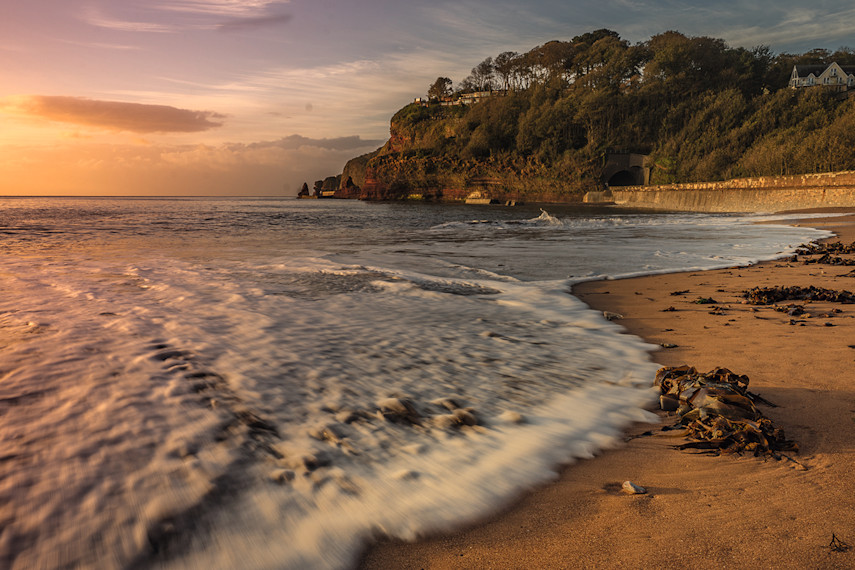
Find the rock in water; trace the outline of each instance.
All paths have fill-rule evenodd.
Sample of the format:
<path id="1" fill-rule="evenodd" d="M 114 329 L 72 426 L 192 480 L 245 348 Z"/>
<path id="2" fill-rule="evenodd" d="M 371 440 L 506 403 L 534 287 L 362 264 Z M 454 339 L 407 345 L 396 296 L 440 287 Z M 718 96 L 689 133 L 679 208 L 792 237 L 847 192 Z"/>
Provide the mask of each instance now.
<path id="1" fill-rule="evenodd" d="M 645 494 L 648 492 L 645 488 L 635 484 L 633 482 L 626 480 L 622 485 L 622 491 L 629 494 Z"/>

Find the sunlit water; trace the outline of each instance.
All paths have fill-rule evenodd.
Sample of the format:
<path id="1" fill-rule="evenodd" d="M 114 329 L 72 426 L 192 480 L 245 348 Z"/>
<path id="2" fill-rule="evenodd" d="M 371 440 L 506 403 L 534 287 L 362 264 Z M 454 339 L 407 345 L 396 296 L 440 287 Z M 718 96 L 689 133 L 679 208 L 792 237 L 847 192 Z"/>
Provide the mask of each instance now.
<path id="1" fill-rule="evenodd" d="M 756 218 L 683 214 L 654 214 L 564 206 L 516 208 L 294 200 L 34 199 L 0 200 L 0 375 L 0 567 L 17 568 L 307 568 L 348 567 L 370 537 L 386 534 L 408 538 L 482 515 L 527 487 L 554 475 L 554 468 L 614 443 L 621 427 L 644 416 L 655 366 L 643 341 L 626 335 L 568 293 L 571 284 L 585 279 L 742 264 L 784 254 L 800 243 L 827 235 L 810 229 L 751 224 Z"/>

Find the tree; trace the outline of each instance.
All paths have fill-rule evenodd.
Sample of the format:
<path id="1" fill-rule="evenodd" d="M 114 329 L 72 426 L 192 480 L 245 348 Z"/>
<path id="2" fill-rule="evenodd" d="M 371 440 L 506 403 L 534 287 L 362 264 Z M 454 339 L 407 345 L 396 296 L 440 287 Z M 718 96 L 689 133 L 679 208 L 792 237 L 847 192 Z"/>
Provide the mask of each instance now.
<path id="1" fill-rule="evenodd" d="M 495 71 L 492 57 L 488 57 L 471 70 L 471 75 L 472 81 L 479 91 L 483 91 L 491 89 Z"/>
<path id="2" fill-rule="evenodd" d="M 451 93 L 452 89 L 452 80 L 446 77 L 438 77 L 428 90 L 428 97 L 431 99 L 441 99 Z"/>
<path id="3" fill-rule="evenodd" d="M 502 84 L 502 88 L 507 91 L 510 87 L 511 78 L 514 76 L 515 61 L 521 56 L 517 53 L 512 51 L 501 52 L 495 59 L 493 63 L 496 74 L 497 73 Z"/>

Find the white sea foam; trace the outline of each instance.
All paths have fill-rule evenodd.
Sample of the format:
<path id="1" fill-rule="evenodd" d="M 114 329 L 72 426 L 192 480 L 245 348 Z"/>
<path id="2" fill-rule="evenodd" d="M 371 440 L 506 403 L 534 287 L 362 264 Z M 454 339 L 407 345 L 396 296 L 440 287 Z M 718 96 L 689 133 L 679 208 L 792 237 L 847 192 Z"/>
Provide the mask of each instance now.
<path id="1" fill-rule="evenodd" d="M 120 204 L 95 202 L 115 233 L 117 218 L 129 228 L 116 243 L 71 222 L 40 220 L 42 238 L 8 244 L 0 263 L 0 322 L 5 334 L 0 383 L 0 494 L 4 501 L 0 559 L 7 568 L 99 567 L 332 568 L 350 565 L 364 541 L 380 532 L 406 538 L 478 517 L 504 503 L 520 490 L 554 475 L 556 467 L 614 444 L 623 424 L 646 417 L 640 406 L 651 399 L 649 347 L 568 294 L 569 274 L 614 275 L 738 263 L 775 255 L 820 232 L 779 227 L 758 231 L 722 218 L 680 218 L 576 220 L 544 213 L 501 226 L 425 223 L 420 231 L 401 229 L 392 241 L 383 229 L 348 238 L 337 229 L 342 220 L 359 225 L 348 205 L 302 205 L 258 210 L 280 216 L 317 207 L 337 220 L 308 219 L 323 226 L 279 236 L 280 221 L 261 232 L 222 237 L 231 222 L 191 202 L 192 216 L 181 218 L 170 201 L 169 219 L 181 219 L 181 234 L 150 230 L 142 220 L 158 213 L 157 207 L 123 210 Z M 254 204 L 225 207 L 247 229 L 271 219 L 253 213 Z M 200 208 L 218 226 L 212 235 L 194 226 Z M 315 240 L 312 247 L 294 246 L 293 236 Z M 363 216 L 383 221 L 376 211 L 364 210 Z"/>

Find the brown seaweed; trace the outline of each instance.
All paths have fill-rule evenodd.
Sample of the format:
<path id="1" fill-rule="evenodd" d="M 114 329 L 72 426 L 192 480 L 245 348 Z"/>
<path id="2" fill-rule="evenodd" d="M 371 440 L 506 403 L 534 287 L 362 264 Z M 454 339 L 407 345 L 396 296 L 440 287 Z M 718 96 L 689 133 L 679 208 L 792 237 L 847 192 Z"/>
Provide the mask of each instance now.
<path id="1" fill-rule="evenodd" d="M 692 366 L 664 367 L 657 372 L 655 384 L 660 390 L 661 407 L 666 410 L 675 410 L 679 417 L 678 425 L 686 429 L 688 442 L 675 447 L 679 449 L 696 449 L 719 453 L 738 453 L 749 452 L 757 456 L 768 455 L 778 458 L 781 451 L 797 451 L 797 445 L 793 441 L 786 439 L 784 432 L 779 428 L 757 408 L 758 404 L 771 405 L 768 401 L 748 390 L 749 378 L 724 368 L 717 368 L 707 373 L 700 373 Z"/>
<path id="2" fill-rule="evenodd" d="M 757 305 L 768 305 L 787 300 L 822 301 L 841 303 L 855 303 L 855 295 L 847 290 L 839 291 L 812 286 L 804 287 L 795 286 L 791 287 L 775 286 L 777 287 L 755 287 L 749 290 L 743 291 L 742 296 L 747 299 L 749 303 Z"/>
<path id="3" fill-rule="evenodd" d="M 816 243 L 802 244 L 796 251 L 796 255 L 810 255 L 833 254 L 850 254 L 855 253 L 855 242 L 847 245 L 840 242 L 818 244 Z"/>

